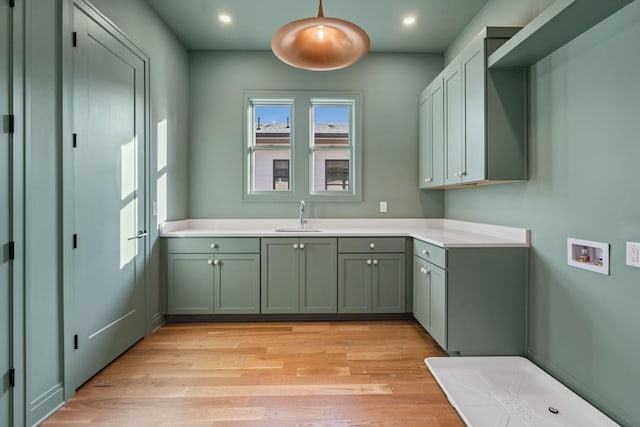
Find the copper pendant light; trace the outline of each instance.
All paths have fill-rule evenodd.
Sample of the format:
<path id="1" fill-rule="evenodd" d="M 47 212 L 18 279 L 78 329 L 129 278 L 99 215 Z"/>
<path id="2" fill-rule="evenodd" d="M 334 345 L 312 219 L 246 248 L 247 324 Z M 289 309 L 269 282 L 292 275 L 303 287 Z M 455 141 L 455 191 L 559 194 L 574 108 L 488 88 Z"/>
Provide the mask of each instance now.
<path id="1" fill-rule="evenodd" d="M 358 26 L 345 20 L 324 17 L 322 0 L 320 0 L 318 16 L 313 18 L 307 18 L 290 22 L 279 29 L 272 37 L 271 46 L 273 52 L 282 61 L 294 67 L 316 71 L 324 71 L 340 69 L 353 64 L 369 51 L 370 40 L 366 32 Z"/>

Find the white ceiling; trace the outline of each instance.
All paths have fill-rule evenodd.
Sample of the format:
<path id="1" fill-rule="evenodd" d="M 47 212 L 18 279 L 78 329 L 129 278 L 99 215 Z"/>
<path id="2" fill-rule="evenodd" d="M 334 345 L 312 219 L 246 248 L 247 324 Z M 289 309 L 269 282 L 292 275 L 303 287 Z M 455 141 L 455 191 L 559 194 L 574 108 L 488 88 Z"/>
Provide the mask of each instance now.
<path id="1" fill-rule="evenodd" d="M 269 50 L 271 37 L 278 28 L 291 21 L 317 15 L 319 0 L 146 0 L 186 47 L 193 50 L 209 49 L 218 50 Z M 488 0 L 323 0 L 325 16 L 349 20 L 360 26 L 368 33 L 371 40 L 371 51 L 386 52 L 443 52 L 479 10 L 486 4 Z M 410 27 L 403 27 L 401 20 L 407 15 L 415 15 L 416 23 Z M 222 24 L 217 18 L 220 13 L 229 14 L 233 20 L 232 24 Z"/>

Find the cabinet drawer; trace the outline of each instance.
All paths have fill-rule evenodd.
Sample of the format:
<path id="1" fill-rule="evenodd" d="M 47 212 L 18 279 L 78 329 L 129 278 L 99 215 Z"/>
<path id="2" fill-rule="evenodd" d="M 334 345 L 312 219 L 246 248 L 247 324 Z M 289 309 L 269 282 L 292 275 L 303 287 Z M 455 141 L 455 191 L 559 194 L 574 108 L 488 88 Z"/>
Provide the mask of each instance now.
<path id="1" fill-rule="evenodd" d="M 167 242 L 167 252 L 170 253 L 260 253 L 260 238 L 227 238 L 203 237 L 201 238 L 169 238 Z"/>
<path id="2" fill-rule="evenodd" d="M 402 237 L 368 237 L 364 238 L 356 237 L 351 238 L 338 238 L 338 252 L 343 253 L 391 253 L 404 253 L 406 249 L 405 245 L 406 239 Z"/>
<path id="3" fill-rule="evenodd" d="M 438 266 L 446 269 L 446 251 L 444 248 L 440 247 L 418 240 L 414 240 L 414 255 L 415 255 Z"/>

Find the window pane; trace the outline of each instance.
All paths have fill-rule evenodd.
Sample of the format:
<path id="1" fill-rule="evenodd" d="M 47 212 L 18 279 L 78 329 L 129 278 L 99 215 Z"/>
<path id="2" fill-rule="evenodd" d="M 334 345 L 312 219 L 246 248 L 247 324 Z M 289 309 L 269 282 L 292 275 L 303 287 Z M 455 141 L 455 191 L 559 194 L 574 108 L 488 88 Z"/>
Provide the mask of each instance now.
<path id="1" fill-rule="evenodd" d="M 289 160 L 278 159 L 273 161 L 273 190 L 289 190 L 289 179 L 290 173 L 289 164 Z"/>
<path id="2" fill-rule="evenodd" d="M 254 108 L 254 116 L 255 146 L 291 145 L 291 130 L 290 125 L 291 109 L 291 105 L 256 105 Z"/>
<path id="3" fill-rule="evenodd" d="M 289 166 L 290 158 L 290 151 L 286 149 L 284 150 L 256 150 L 253 154 L 254 176 L 254 191 L 286 191 L 290 189 L 290 170 Z"/>
<path id="4" fill-rule="evenodd" d="M 350 191 L 350 150 L 316 150 L 314 153 L 314 192 L 331 191 Z"/>
<path id="5" fill-rule="evenodd" d="M 313 108 L 313 123 L 314 139 L 313 144 L 318 146 L 327 145 L 350 145 L 350 126 L 351 108 L 349 105 L 341 106 L 321 106 L 315 105 Z"/>

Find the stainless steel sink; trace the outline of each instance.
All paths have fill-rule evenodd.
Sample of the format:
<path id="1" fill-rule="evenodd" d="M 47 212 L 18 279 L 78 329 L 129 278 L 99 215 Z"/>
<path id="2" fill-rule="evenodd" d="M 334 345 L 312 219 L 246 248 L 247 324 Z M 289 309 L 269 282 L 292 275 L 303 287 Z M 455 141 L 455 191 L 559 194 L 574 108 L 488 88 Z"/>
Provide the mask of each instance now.
<path id="1" fill-rule="evenodd" d="M 279 228 L 274 230 L 277 232 L 289 232 L 293 233 L 302 232 L 320 232 L 323 230 L 311 228 Z"/>

